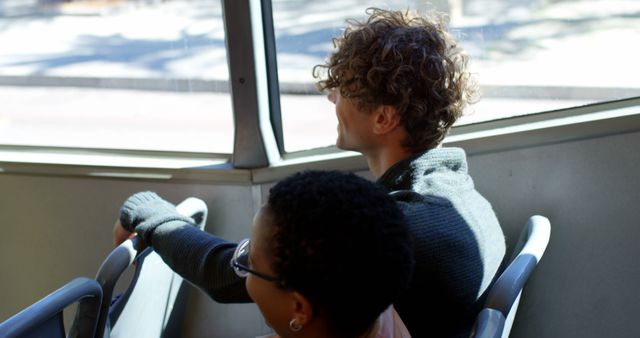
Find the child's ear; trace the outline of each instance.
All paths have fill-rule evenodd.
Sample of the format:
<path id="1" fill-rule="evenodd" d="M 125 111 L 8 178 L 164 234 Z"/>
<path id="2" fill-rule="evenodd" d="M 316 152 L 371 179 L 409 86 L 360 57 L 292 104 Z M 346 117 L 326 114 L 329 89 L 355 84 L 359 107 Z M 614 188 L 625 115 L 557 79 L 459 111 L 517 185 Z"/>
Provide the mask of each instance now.
<path id="1" fill-rule="evenodd" d="M 374 111 L 375 116 L 374 127 L 374 133 L 379 134 L 385 134 L 393 130 L 400 125 L 400 117 L 395 107 L 388 105 L 379 105 Z"/>

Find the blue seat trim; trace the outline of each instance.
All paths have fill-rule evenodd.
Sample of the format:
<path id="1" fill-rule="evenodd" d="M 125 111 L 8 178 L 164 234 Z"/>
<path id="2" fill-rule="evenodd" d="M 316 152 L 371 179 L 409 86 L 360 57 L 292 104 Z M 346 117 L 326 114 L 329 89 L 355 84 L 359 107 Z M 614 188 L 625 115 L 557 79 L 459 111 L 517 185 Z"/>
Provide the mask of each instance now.
<path id="1" fill-rule="evenodd" d="M 102 299 L 102 288 L 95 280 L 83 277 L 79 277 L 73 280 L 0 324 L 0 336 L 4 338 L 23 337 L 51 337 L 64 336 L 64 327 L 62 321 L 62 311 L 71 304 L 79 302 L 76 318 L 77 323 L 68 335 L 72 337 L 93 337 L 95 330 Z"/>

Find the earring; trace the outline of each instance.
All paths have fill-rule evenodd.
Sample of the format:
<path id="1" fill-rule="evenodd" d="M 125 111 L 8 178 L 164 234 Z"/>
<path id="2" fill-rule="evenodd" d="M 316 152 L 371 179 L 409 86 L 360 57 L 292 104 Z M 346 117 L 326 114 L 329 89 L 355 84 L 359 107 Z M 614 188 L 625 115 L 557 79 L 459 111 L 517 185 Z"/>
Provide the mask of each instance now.
<path id="1" fill-rule="evenodd" d="M 292 332 L 296 332 L 300 331 L 303 327 L 303 325 L 297 322 L 296 318 L 294 317 L 289 323 L 289 328 Z"/>

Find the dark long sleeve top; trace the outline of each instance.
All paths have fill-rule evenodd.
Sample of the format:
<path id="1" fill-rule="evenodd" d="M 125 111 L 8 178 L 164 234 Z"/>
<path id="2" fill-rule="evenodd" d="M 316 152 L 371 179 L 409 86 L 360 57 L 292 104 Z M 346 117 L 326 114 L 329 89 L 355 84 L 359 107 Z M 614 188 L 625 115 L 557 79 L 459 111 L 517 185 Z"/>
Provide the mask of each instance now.
<path id="1" fill-rule="evenodd" d="M 467 171 L 466 155 L 461 148 L 438 148 L 397 163 L 378 180 L 396 199 L 405 214 L 414 245 L 415 271 L 410 287 L 394 305 L 413 337 L 447 337 L 468 336 L 475 317 L 483 302 L 485 293 L 499 269 L 505 253 L 504 236 L 490 204 L 475 190 L 473 182 Z M 145 192 L 132 196 L 121 208 L 121 221 L 125 228 L 135 229 L 147 244 L 151 245 L 170 266 L 183 277 L 198 286 L 218 302 L 250 302 L 244 285 L 244 280 L 236 276 L 229 263 L 236 245 L 215 236 L 202 232 L 190 224 L 189 219 L 178 215 L 173 206 L 153 193 Z"/>
<path id="2" fill-rule="evenodd" d="M 145 243 L 153 248 L 172 269 L 184 278 L 201 289 L 217 302 L 224 303 L 238 303 L 251 301 L 245 288 L 244 279 L 237 276 L 229 264 L 237 244 L 199 230 L 193 223 L 192 219 L 178 214 L 175 207 L 152 192 L 140 192 L 127 199 L 120 210 L 120 221 L 124 228 L 137 233 Z"/>
<path id="3" fill-rule="evenodd" d="M 505 254 L 504 236 L 490 203 L 475 190 L 473 181 L 469 175 L 464 150 L 457 148 L 438 148 L 400 162 L 388 169 L 378 182 L 387 188 L 397 200 L 406 216 L 411 237 L 413 241 L 415 262 L 414 275 L 409 288 L 394 305 L 413 337 L 468 337 L 476 316 L 484 301 L 484 294 L 500 267 Z"/>

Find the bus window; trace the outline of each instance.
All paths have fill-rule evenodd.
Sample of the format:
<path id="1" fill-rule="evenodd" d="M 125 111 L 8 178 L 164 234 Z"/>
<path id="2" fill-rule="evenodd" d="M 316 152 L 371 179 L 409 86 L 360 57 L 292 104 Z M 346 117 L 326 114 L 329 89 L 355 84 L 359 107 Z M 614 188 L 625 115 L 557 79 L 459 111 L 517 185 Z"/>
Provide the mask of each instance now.
<path id="1" fill-rule="evenodd" d="M 640 50 L 634 46 L 640 37 L 637 28 L 640 23 L 640 2 L 631 0 L 614 2 L 582 0 L 564 1 L 532 1 L 526 2 L 475 0 L 437 0 L 428 6 L 422 1 L 339 1 L 319 2 L 274 0 L 273 5 L 285 151 L 289 152 L 332 145 L 335 141 L 337 121 L 331 103 L 313 87 L 312 67 L 323 62 L 333 49 L 331 38 L 340 34 L 347 18 L 364 18 L 366 7 L 378 7 L 388 9 L 416 9 L 422 12 L 435 8 L 448 14 L 450 30 L 471 57 L 471 67 L 480 87 L 481 98 L 479 102 L 468 107 L 458 125 L 535 113 L 636 96 L 640 95 L 640 81 L 632 74 L 637 73 Z"/>
<path id="2" fill-rule="evenodd" d="M 215 153 L 232 153 L 233 127 L 221 3 L 217 1 L 95 0 L 87 1 L 39 0 L 13 0 L 0 3 L 0 94 L 3 98 L 0 108 L 0 145 L 15 145 Z"/>

